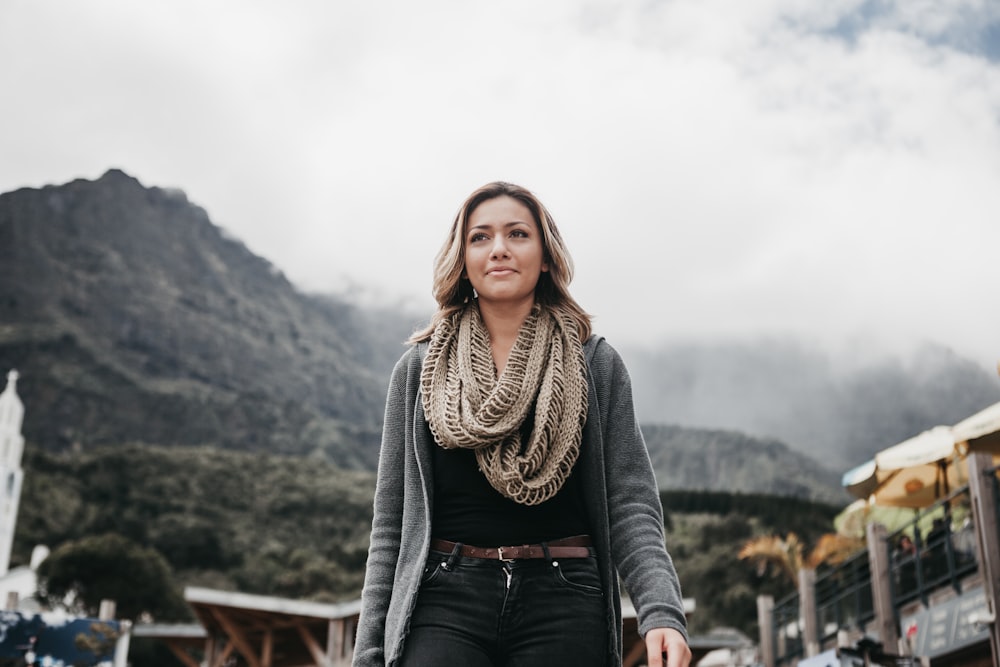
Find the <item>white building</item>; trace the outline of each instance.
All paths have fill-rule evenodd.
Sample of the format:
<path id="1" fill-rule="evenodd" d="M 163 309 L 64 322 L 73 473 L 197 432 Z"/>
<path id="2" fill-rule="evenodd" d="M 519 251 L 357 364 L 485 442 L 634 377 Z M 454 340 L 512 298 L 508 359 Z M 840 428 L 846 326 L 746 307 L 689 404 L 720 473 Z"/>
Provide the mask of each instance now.
<path id="1" fill-rule="evenodd" d="M 9 568 L 23 479 L 23 471 L 21 464 L 24 442 L 21 432 L 24 412 L 23 404 L 17 394 L 16 389 L 18 374 L 14 369 L 8 373 L 6 386 L 0 397 L 0 578 L 8 573 Z"/>

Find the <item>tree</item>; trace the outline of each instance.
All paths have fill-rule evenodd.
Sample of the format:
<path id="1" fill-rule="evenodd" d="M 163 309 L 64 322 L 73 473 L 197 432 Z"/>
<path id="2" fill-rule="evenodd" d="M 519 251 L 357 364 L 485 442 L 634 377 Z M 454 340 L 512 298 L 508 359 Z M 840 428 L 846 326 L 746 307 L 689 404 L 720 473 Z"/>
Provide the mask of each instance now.
<path id="1" fill-rule="evenodd" d="M 786 576 L 793 586 L 797 585 L 799 572 L 803 565 L 803 544 L 795 533 L 790 532 L 783 538 L 776 535 L 763 536 L 750 540 L 743 546 L 738 555 L 741 560 L 749 560 L 757 565 L 758 576 L 763 576 L 770 567 L 776 570 L 775 576 L 780 575 Z"/>
<path id="2" fill-rule="evenodd" d="M 180 594 L 174 587 L 170 568 L 163 556 L 154 549 L 143 547 L 118 534 L 111 533 L 66 543 L 55 550 L 39 567 L 39 596 L 52 606 L 65 605 L 91 616 L 97 616 L 102 599 L 115 600 L 119 617 L 134 620 L 146 614 L 158 620 L 180 620 L 190 615 Z"/>
<path id="3" fill-rule="evenodd" d="M 815 569 L 824 563 L 835 567 L 863 547 L 865 541 L 833 533 L 821 535 L 808 557 L 804 557 L 804 544 L 794 532 L 789 532 L 784 538 L 774 535 L 764 536 L 752 539 L 745 543 L 737 556 L 742 560 L 749 560 L 757 565 L 758 576 L 763 576 L 769 567 L 775 569 L 775 576 L 780 575 L 786 577 L 793 585 L 797 587 L 799 571 L 804 567 Z"/>

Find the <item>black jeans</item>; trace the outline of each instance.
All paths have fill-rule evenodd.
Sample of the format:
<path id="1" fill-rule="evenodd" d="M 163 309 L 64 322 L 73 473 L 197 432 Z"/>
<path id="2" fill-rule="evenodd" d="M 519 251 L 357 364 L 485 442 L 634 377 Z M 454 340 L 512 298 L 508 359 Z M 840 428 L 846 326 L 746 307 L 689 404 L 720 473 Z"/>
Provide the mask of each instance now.
<path id="1" fill-rule="evenodd" d="M 428 558 L 400 664 L 405 667 L 453 665 L 460 667 L 508 667 L 601 666 L 607 663 L 607 639 L 610 626 L 596 558 L 531 559 L 508 562 L 472 558 L 433 552 Z"/>

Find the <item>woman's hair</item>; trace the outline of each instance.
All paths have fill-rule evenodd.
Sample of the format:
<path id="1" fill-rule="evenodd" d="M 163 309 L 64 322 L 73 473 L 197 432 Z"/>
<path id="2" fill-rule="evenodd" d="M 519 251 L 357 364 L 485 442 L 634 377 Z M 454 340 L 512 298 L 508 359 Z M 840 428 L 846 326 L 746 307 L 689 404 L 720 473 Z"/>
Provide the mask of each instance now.
<path id="1" fill-rule="evenodd" d="M 433 295 L 439 307 L 428 326 L 415 332 L 407 342 L 414 343 L 428 340 L 438 324 L 462 309 L 475 295 L 470 281 L 462 276 L 464 271 L 465 232 L 467 221 L 478 206 L 484 202 L 502 196 L 509 196 L 529 209 L 541 234 L 544 261 L 548 263 L 549 270 L 541 273 L 535 289 L 535 302 L 556 312 L 561 312 L 577 322 L 580 341 L 586 341 L 591 332 L 591 316 L 584 311 L 569 293 L 568 286 L 573 276 L 573 262 L 551 215 L 535 195 L 523 187 L 499 181 L 482 186 L 470 195 L 459 209 L 446 239 L 435 259 L 434 270 Z"/>

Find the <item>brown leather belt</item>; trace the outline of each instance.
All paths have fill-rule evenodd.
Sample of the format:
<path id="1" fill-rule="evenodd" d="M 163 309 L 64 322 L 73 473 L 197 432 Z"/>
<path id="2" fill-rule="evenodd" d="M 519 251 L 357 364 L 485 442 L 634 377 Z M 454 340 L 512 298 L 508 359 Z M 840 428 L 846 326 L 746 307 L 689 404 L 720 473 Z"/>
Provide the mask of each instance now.
<path id="1" fill-rule="evenodd" d="M 494 547 L 487 548 L 468 545 L 463 544 L 459 552 L 460 556 L 467 557 L 507 561 L 525 559 L 537 559 L 546 558 L 545 548 L 540 544 Z M 585 535 L 551 541 L 546 543 L 549 558 L 584 558 L 589 557 L 593 554 L 591 538 Z M 430 547 L 432 551 L 451 553 L 455 550 L 456 543 L 439 539 L 432 539 Z"/>

